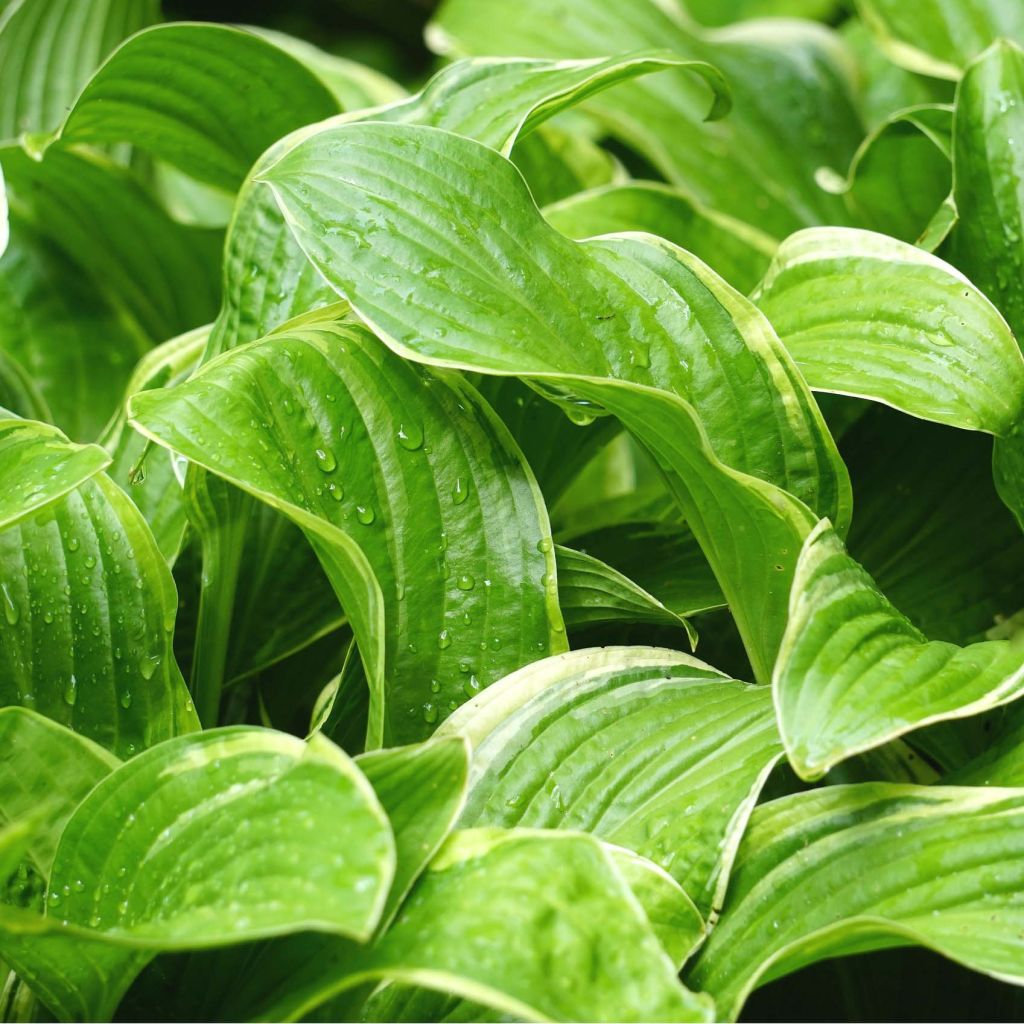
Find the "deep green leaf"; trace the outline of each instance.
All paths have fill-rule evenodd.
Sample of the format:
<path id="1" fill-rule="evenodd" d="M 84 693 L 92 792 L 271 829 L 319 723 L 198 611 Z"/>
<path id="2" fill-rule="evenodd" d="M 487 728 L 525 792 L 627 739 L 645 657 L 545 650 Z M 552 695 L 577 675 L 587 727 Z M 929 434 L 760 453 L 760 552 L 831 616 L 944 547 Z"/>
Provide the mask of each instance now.
<path id="1" fill-rule="evenodd" d="M 159 19 L 159 3 L 155 0 L 8 0 L 0 10 L 0 138 L 10 139 L 24 132 L 36 132 L 54 128 L 90 74 L 119 42 L 134 32 Z"/>
<path id="2" fill-rule="evenodd" d="M 236 190 L 259 155 L 278 139 L 301 126 L 337 114 L 339 107 L 319 78 L 281 48 L 254 34 L 219 24 L 160 24 L 137 34 L 115 50 L 84 87 L 55 136 L 67 144 L 129 142 L 178 167 L 192 177 L 227 190 Z"/>

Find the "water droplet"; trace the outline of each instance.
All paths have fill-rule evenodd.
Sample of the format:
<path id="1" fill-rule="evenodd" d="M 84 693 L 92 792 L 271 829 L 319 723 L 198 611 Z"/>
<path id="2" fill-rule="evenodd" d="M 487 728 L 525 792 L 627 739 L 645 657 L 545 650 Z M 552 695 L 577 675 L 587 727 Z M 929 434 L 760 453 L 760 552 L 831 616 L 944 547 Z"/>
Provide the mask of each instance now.
<path id="1" fill-rule="evenodd" d="M 85 558 L 85 563 L 86 567 L 90 569 L 96 566 L 96 558 L 90 555 Z"/>
<path id="2" fill-rule="evenodd" d="M 475 580 L 473 576 L 468 574 L 461 574 L 456 581 L 457 588 L 463 591 L 468 591 L 473 589 L 475 585 Z"/>
<path id="3" fill-rule="evenodd" d="M 315 453 L 319 469 L 326 473 L 334 471 L 337 465 L 336 459 L 333 453 L 329 448 L 324 447 L 316 449 Z"/>
<path id="4" fill-rule="evenodd" d="M 413 451 L 422 447 L 424 439 L 422 428 L 414 421 L 407 421 L 400 424 L 397 435 L 398 440 L 402 447 L 408 450 Z"/>
<path id="5" fill-rule="evenodd" d="M 139 672 L 146 681 L 152 679 L 162 659 L 161 655 L 155 654 L 140 659 L 139 664 Z"/>
<path id="6" fill-rule="evenodd" d="M 63 691 L 63 698 L 66 704 L 72 706 L 76 703 L 77 697 L 77 679 L 72 673 Z"/>
<path id="7" fill-rule="evenodd" d="M 73 883 L 73 890 L 79 893 L 85 891 L 85 882 L 81 879 L 76 879 Z"/>
<path id="8" fill-rule="evenodd" d="M 48 609 L 43 613 L 43 619 L 44 623 L 48 624 L 52 624 L 54 621 L 54 615 L 52 610 Z"/>
<path id="9" fill-rule="evenodd" d="M 364 525 L 371 525 L 375 520 L 375 514 L 372 508 L 366 506 L 356 505 L 356 515 L 359 522 Z"/>
<path id="10" fill-rule="evenodd" d="M 430 683 L 430 688 L 431 692 L 436 694 L 440 691 L 441 687 L 440 683 L 437 679 L 432 679 Z"/>
<path id="11" fill-rule="evenodd" d="M 464 481 L 462 477 L 457 477 L 451 493 L 453 504 L 460 505 L 467 500 L 469 487 L 467 482 Z"/>
<path id="12" fill-rule="evenodd" d="M 18 622 L 20 614 L 19 609 L 12 596 L 6 583 L 0 583 L 0 597 L 2 601 L 4 609 L 4 615 L 8 624 L 13 626 Z"/>
<path id="13" fill-rule="evenodd" d="M 342 502 L 344 495 L 343 487 L 339 484 L 333 482 L 328 485 L 328 492 L 333 499 L 338 502 Z"/>
<path id="14" fill-rule="evenodd" d="M 50 906 L 55 906 L 59 905 L 61 901 L 61 897 L 59 893 L 54 891 L 51 891 L 48 896 L 48 902 Z"/>
<path id="15" fill-rule="evenodd" d="M 428 724 L 432 724 L 436 722 L 438 717 L 438 710 L 432 703 L 428 702 L 423 704 L 423 715 L 424 721 Z"/>
<path id="16" fill-rule="evenodd" d="M 74 537 L 69 538 L 67 546 L 69 551 L 74 552 L 79 549 L 80 543 L 78 539 Z"/>
<path id="17" fill-rule="evenodd" d="M 449 630 L 446 628 L 441 630 L 438 636 L 438 647 L 441 649 L 446 649 L 450 647 L 452 643 L 452 639 Z"/>
<path id="18" fill-rule="evenodd" d="M 131 707 L 133 697 L 130 691 L 126 690 L 121 693 L 119 698 L 119 702 L 122 708 L 127 709 Z"/>
<path id="19" fill-rule="evenodd" d="M 542 538 L 536 545 L 539 552 L 546 554 L 552 550 L 552 542 L 550 538 Z"/>
<path id="20" fill-rule="evenodd" d="M 467 697 L 471 698 L 476 696 L 481 691 L 482 687 L 479 681 L 475 675 L 471 675 L 467 681 L 463 684 L 463 689 Z"/>

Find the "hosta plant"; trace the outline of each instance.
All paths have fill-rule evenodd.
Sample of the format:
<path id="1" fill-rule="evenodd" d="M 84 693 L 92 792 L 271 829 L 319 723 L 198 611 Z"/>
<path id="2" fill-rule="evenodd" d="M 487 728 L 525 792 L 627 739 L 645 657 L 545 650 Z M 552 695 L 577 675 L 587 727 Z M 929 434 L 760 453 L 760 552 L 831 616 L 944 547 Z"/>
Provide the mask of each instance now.
<path id="1" fill-rule="evenodd" d="M 1008 0 L 562 0 L 442 0 L 425 29 L 433 70 L 388 75 L 279 29 L 166 20 L 154 0 L 0 1 L 0 741 L 0 1006 L 5 1020 L 685 1021 L 799 1019 L 1019 1019 L 1024 954 L 1024 12 Z M 298 5 L 286 23 L 342 49 L 345 5 Z"/>

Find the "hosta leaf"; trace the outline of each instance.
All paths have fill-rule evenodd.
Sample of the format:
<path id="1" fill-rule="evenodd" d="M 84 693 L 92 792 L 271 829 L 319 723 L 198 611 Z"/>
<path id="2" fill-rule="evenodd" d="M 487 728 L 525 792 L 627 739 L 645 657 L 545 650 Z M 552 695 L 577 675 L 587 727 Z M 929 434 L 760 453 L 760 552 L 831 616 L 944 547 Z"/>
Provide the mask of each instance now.
<path id="1" fill-rule="evenodd" d="M 516 142 L 512 154 L 513 161 L 523 174 L 538 205 L 543 206 L 566 198 L 578 192 L 625 180 L 628 175 L 613 155 L 582 133 L 563 128 L 555 123 L 546 123 Z"/>
<path id="2" fill-rule="evenodd" d="M 0 761 L 0 821 L 12 824 L 31 817 L 34 812 L 44 811 L 45 826 L 41 823 L 34 827 L 27 851 L 36 869 L 44 879 L 48 877 L 60 836 L 66 823 L 81 801 L 94 786 L 119 765 L 118 759 L 96 744 L 27 709 L 16 707 L 0 708 L 0 748 L 4 752 Z"/>
<path id="3" fill-rule="evenodd" d="M 142 336 L 143 344 L 159 342 L 209 321 L 215 315 L 219 283 L 217 270 L 222 233 L 177 224 L 129 172 L 99 155 L 64 151 L 52 146 L 41 160 L 32 159 L 19 149 L 10 147 L 0 150 L 0 157 L 11 195 L 12 208 L 30 221 L 33 228 L 74 263 L 100 294 L 128 320 L 128 325 Z M 103 410 L 104 417 L 112 414 L 113 408 Z"/>
<path id="4" fill-rule="evenodd" d="M 558 545 L 556 552 L 559 586 L 559 601 L 566 626 L 570 629 L 618 621 L 643 622 L 680 628 L 686 631 L 691 647 L 696 647 L 697 636 L 692 626 L 623 574 L 590 555 Z"/>
<path id="5" fill-rule="evenodd" d="M 180 168 L 192 177 L 230 191 L 236 189 L 257 157 L 278 139 L 302 125 L 336 115 L 339 106 L 320 79 L 282 49 L 252 33 L 215 24 L 172 24 L 155 26 L 132 37 L 113 52 L 80 92 L 56 136 L 67 144 L 129 142 Z"/>
<path id="6" fill-rule="evenodd" d="M 544 216 L 556 229 L 572 238 L 581 239 L 601 234 L 623 231 L 644 231 L 659 235 L 696 255 L 740 291 L 748 293 L 762 277 L 776 248 L 774 240 L 746 224 L 721 213 L 701 207 L 680 190 L 660 183 L 638 181 L 620 185 L 612 185 L 577 194 L 544 209 Z"/>
<path id="7" fill-rule="evenodd" d="M 977 970 L 1020 983 L 1024 967 L 1020 935 L 1024 921 L 1022 899 L 1024 798 L 1020 790 L 866 784 L 821 789 L 777 800 L 756 810 L 740 850 L 724 913 L 687 980 L 715 995 L 723 1019 L 735 1019 L 752 987 L 818 959 L 917 942 Z"/>
<path id="8" fill-rule="evenodd" d="M 0 415 L 0 452 L 3 456 L 0 472 L 0 529 L 5 529 L 73 491 L 77 487 L 103 470 L 110 462 L 109 456 L 98 446 L 71 443 L 57 428 L 41 423 Z"/>
<path id="9" fill-rule="evenodd" d="M 602 94 L 587 105 L 611 133 L 636 149 L 674 184 L 684 186 L 698 202 L 752 224 L 777 238 L 809 223 L 843 223 L 842 202 L 817 188 L 813 176 L 820 166 L 846 168 L 863 131 L 851 102 L 843 55 L 835 39 L 822 27 L 795 21 L 735 26 L 721 33 L 703 34 L 687 26 L 674 8 L 649 0 L 610 0 L 599 5 L 582 0 L 562 4 L 555 18 L 544 0 L 522 0 L 514 5 L 497 0 L 446 0 L 428 29 L 428 40 L 435 49 L 448 55 L 508 55 L 553 58 L 594 58 L 615 50 L 665 47 L 686 58 L 709 61 L 724 73 L 734 97 L 731 115 L 713 125 L 702 125 L 708 101 L 706 88 L 688 76 L 667 73 Z"/>
<path id="10" fill-rule="evenodd" d="M 1018 46 L 1003 40 L 984 53 L 966 72 L 958 90 L 953 140 L 954 197 L 960 217 L 950 241 L 951 259 L 999 306 L 1019 340 L 1024 336 L 1024 288 L 1021 284 L 1022 236 L 1024 229 L 1024 160 L 1018 141 L 1024 131 L 1024 54 Z M 1006 11 L 1015 10 L 1015 5 L 999 5 Z"/>
<path id="11" fill-rule="evenodd" d="M 666 954 L 678 969 L 702 940 L 705 930 L 703 918 L 676 881 L 651 861 L 621 847 L 606 845 L 606 850 L 642 907 L 645 915 Z M 399 984 L 388 984 L 375 991 L 362 1010 L 361 1019 L 367 1021 L 488 1021 L 505 1019 L 503 1015 L 479 1003 L 462 1000 L 448 993 Z M 320 1008 L 319 1017 L 341 1007 L 330 1003 Z"/>
<path id="12" fill-rule="evenodd" d="M 584 1020 L 605 1021 L 710 1020 L 714 1016 L 709 999 L 683 989 L 643 910 L 602 844 L 588 836 L 537 831 L 477 829 L 453 834 L 414 889 L 391 928 L 373 946 L 353 949 L 335 965 L 321 964 L 326 970 L 319 984 L 295 989 L 263 1019 L 296 1020 L 339 992 L 367 980 L 384 979 L 414 983 L 440 989 L 526 1020 Z"/>
<path id="13" fill-rule="evenodd" d="M 455 737 L 361 755 L 356 762 L 370 782 L 391 823 L 397 855 L 395 875 L 376 931 L 383 932 L 401 903 L 451 830 L 464 803 L 468 768 L 468 748 L 462 739 Z M 203 984 L 193 987 L 186 978 L 178 983 L 176 1015 L 193 1019 L 228 1016 L 232 1019 L 284 1018 L 295 1000 L 302 1003 L 334 980 L 338 965 L 353 954 L 355 943 L 337 936 L 309 932 L 205 956 L 195 969 L 203 973 Z M 350 1001 L 358 1005 L 367 994 L 358 987 L 342 996 L 347 1008 Z"/>
<path id="14" fill-rule="evenodd" d="M 36 417 L 51 420 L 75 440 L 95 440 L 115 405 L 133 364 L 143 350 L 144 343 L 116 310 L 83 275 L 81 269 L 20 217 L 14 217 L 14 237 L 0 261 L 0 342 L 5 362 L 31 375 L 31 389 L 20 409 L 10 404 L 12 411 L 28 414 L 34 405 Z"/>
<path id="15" fill-rule="evenodd" d="M 940 427 L 876 406 L 852 428 L 843 441 L 843 453 L 849 465 L 858 507 L 848 540 L 849 549 L 875 580 L 880 589 L 927 637 L 961 644 L 982 639 L 994 624 L 1024 607 L 1024 550 L 1018 525 L 1000 501 L 992 484 L 988 439 L 977 434 Z"/>
<path id="16" fill-rule="evenodd" d="M 342 109 L 348 111 L 388 104 L 403 98 L 406 94 L 400 85 L 370 66 L 329 53 L 297 37 L 261 26 L 245 26 L 248 30 L 271 42 L 311 70 L 328 88 Z"/>
<path id="17" fill-rule="evenodd" d="M 813 388 L 875 399 L 917 416 L 953 426 L 1004 435 L 1013 431 L 1024 410 L 1024 359 L 1006 322 L 981 292 L 949 264 L 910 245 L 882 235 L 845 228 L 819 228 L 797 233 L 783 243 L 755 297 Z"/>
<path id="18" fill-rule="evenodd" d="M 159 19 L 160 4 L 155 0 L 8 0 L 0 11 L 0 137 L 11 138 L 25 132 L 41 131 L 55 127 L 91 72 L 122 39 Z"/>
<path id="19" fill-rule="evenodd" d="M 586 412 L 602 406 L 619 417 L 667 468 L 677 498 L 734 608 L 757 673 L 765 678 L 783 625 L 782 599 L 800 539 L 811 523 L 805 506 L 777 489 L 783 486 L 812 507 L 834 509 L 844 523 L 848 514 L 848 481 L 817 408 L 771 329 L 754 308 L 696 259 L 653 236 L 622 236 L 578 244 L 562 237 L 542 220 L 516 170 L 493 150 L 432 128 L 369 123 L 328 129 L 302 141 L 265 174 L 309 258 L 381 338 L 404 355 L 443 365 L 527 377 Z M 710 524 L 729 520 L 734 534 L 727 539 Z M 488 204 L 481 203 L 477 181 L 488 181 Z M 572 285 L 552 289 L 552 278 Z"/>
<path id="20" fill-rule="evenodd" d="M 403 363 L 360 326 L 327 324 L 279 335 L 228 354 L 176 389 L 143 392 L 131 400 L 132 419 L 148 435 L 282 511 L 305 531 L 318 554 L 355 632 L 371 686 L 370 746 L 425 736 L 446 713 L 498 677 L 565 644 L 556 599 L 555 563 L 546 515 L 533 481 L 506 431 L 468 385 L 451 376 L 443 378 Z"/>
<path id="21" fill-rule="evenodd" d="M 886 118 L 861 144 L 851 163 L 847 178 L 831 189 L 843 195 L 851 215 L 862 226 L 913 243 L 920 240 L 949 194 L 952 186 L 951 139 L 953 110 L 951 106 L 926 105 L 902 109 Z"/>
<path id="22" fill-rule="evenodd" d="M 209 328 L 204 326 L 168 341 L 147 353 L 137 364 L 126 386 L 120 405 L 102 433 L 101 442 L 111 455 L 112 463 L 108 471 L 112 479 L 127 492 L 148 522 L 160 549 L 169 564 L 173 565 L 180 551 L 186 528 L 186 512 L 182 486 L 183 466 L 175 464 L 175 456 L 150 444 L 127 425 L 127 400 L 135 393 L 155 387 L 172 385 L 185 379 L 194 371 L 208 340 Z"/>
<path id="23" fill-rule="evenodd" d="M 998 37 L 1024 41 L 1024 11 L 1016 3 L 1006 3 L 1001 0 L 925 0 L 920 4 L 908 5 L 898 0 L 857 0 L 857 8 L 864 22 L 873 32 L 880 46 L 893 61 L 909 70 L 941 78 L 958 79 L 965 65 Z"/>
<path id="24" fill-rule="evenodd" d="M 713 112 L 727 110 L 728 100 L 720 73 L 706 63 L 683 60 L 665 52 L 580 61 L 508 60 L 464 60 L 442 70 L 416 95 L 387 107 L 336 119 L 335 123 L 366 119 L 430 125 L 473 137 L 507 155 L 519 138 L 553 115 L 589 95 L 633 77 L 673 68 L 680 74 L 695 75 L 715 86 Z M 261 336 L 290 318 L 335 299 L 284 227 L 282 215 L 266 189 L 249 180 L 241 191 L 225 253 L 225 299 L 209 354 Z M 258 163 L 257 172 L 314 128 L 310 128 L 280 142 Z M 705 111 L 713 105 L 706 99 Z"/>
<path id="25" fill-rule="evenodd" d="M 839 5 L 837 0 L 686 0 L 681 5 L 692 18 L 704 25 L 727 25 L 736 21 L 759 17 L 788 17 L 829 20 Z"/>
<path id="26" fill-rule="evenodd" d="M 790 762 L 803 778 L 817 778 L 842 759 L 934 721 L 971 715 L 1017 698 L 1024 690 L 1024 636 L 1015 641 L 986 641 L 962 648 L 944 641 L 928 641 L 876 588 L 870 576 L 850 557 L 827 522 L 821 522 L 805 541 L 794 581 L 789 621 L 772 678 L 780 729 Z"/>
<path id="27" fill-rule="evenodd" d="M 42 994 L 62 1016 L 105 1017 L 143 964 L 158 950 L 223 945 L 263 936 L 314 929 L 367 939 L 379 918 L 394 870 L 394 843 L 386 818 L 369 784 L 348 758 L 327 740 L 316 736 L 307 743 L 269 730 L 229 727 L 162 744 L 122 766 L 97 785 L 68 822 L 52 867 L 47 918 L 31 920 L 0 920 L 0 951 Z M 94 950 L 101 959 L 95 975 L 71 989 L 85 1013 L 60 996 L 66 959 L 75 949 Z M 77 947 L 57 937 L 79 938 Z"/>
<path id="28" fill-rule="evenodd" d="M 873 132 L 897 112 L 919 105 L 952 102 L 955 85 L 950 82 L 918 75 L 894 64 L 882 50 L 860 18 L 851 16 L 840 25 L 839 32 L 858 69 L 860 110 L 867 126 Z"/>
<path id="29" fill-rule="evenodd" d="M 3 605 L 0 635 L 0 704 L 31 707 L 124 756 L 195 726 L 195 716 L 172 652 L 171 640 L 177 600 L 170 574 L 141 515 L 125 495 L 100 470 L 108 459 L 101 449 L 69 445 L 55 429 L 14 419 L 0 421 L 5 449 L 11 446 L 10 474 L 24 482 L 4 491 L 17 501 L 0 532 L 0 595 Z M 25 474 L 18 473 L 24 457 L 42 449 Z"/>
<path id="30" fill-rule="evenodd" d="M 781 752 L 768 691 L 734 681 L 685 654 L 650 648 L 604 648 L 575 652 L 533 664 L 506 678 L 452 716 L 438 735 L 463 734 L 474 748 L 469 795 L 460 825 L 578 829 L 637 852 L 659 864 L 679 882 L 705 916 L 719 905 L 735 848 L 762 783 Z"/>

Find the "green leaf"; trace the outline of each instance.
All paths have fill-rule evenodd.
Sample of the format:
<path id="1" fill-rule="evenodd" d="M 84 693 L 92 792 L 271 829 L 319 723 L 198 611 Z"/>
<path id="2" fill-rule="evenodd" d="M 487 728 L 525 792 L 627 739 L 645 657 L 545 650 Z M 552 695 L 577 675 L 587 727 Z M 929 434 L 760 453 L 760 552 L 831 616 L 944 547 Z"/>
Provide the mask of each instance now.
<path id="1" fill-rule="evenodd" d="M 776 241 L 739 220 L 700 206 L 679 189 L 655 182 L 638 181 L 620 185 L 612 185 L 577 194 L 544 209 L 544 216 L 553 227 L 572 238 L 581 239 L 601 234 L 625 231 L 643 231 L 659 235 L 694 254 L 740 291 L 748 293 L 764 274 L 776 247 Z"/>
<path id="2" fill-rule="evenodd" d="M 321 736 L 306 742 L 267 730 L 229 727 L 166 742 L 127 763 L 96 786 L 68 822 L 57 850 L 49 886 L 48 917 L 0 920 L 0 951 L 62 1016 L 100 1019 L 107 1016 L 138 970 L 157 950 L 206 947 L 311 929 L 367 940 L 379 919 L 394 871 L 394 842 L 386 818 L 369 784 L 344 754 Z M 70 987 L 60 972 L 73 969 L 65 960 L 93 949 L 100 958 L 95 974 Z M 78 1005 L 59 995 L 68 986 Z"/>
<path id="3" fill-rule="evenodd" d="M 16 420 L 0 420 L 0 439 L 12 456 L 8 473 L 21 484 L 3 490 L 12 500 L 0 532 L 0 681 L 0 704 L 31 707 L 123 756 L 195 727 L 195 714 L 173 656 L 171 640 L 177 602 L 173 580 L 136 506 L 101 471 L 108 458 L 101 448 L 72 446 L 53 428 Z M 30 452 L 34 455 L 26 472 L 20 470 Z"/>
<path id="4" fill-rule="evenodd" d="M 418 883 L 393 925 L 374 946 L 356 949 L 337 966 L 333 981 L 325 977 L 318 989 L 293 992 L 287 1005 L 260 1019 L 298 1019 L 335 994 L 366 980 L 387 979 L 434 987 L 527 1020 L 660 1021 L 706 1021 L 714 1018 L 709 999 L 684 990 L 637 900 L 604 845 L 585 835 L 544 831 L 479 829 L 454 833 Z"/>
<path id="5" fill-rule="evenodd" d="M 879 588 L 927 637 L 961 644 L 984 639 L 986 631 L 1024 606 L 1024 550 L 1019 527 L 998 498 L 992 483 L 987 437 L 937 426 L 875 406 L 843 438 L 843 448 L 857 497 L 857 513 L 847 541 L 850 551 L 875 580 Z"/>
<path id="6" fill-rule="evenodd" d="M 474 748 L 470 792 L 460 825 L 579 829 L 648 857 L 677 879 L 705 917 L 719 907 L 734 852 L 758 792 L 781 751 L 768 690 L 737 682 L 683 654 L 649 647 L 580 650 L 528 666 L 486 691 L 450 719 L 438 735 L 463 734 Z"/>
<path id="7" fill-rule="evenodd" d="M 6 529 L 73 491 L 80 485 L 102 471 L 110 462 L 109 456 L 99 446 L 73 444 L 56 428 L 46 424 L 0 415 L 0 451 L 3 455 L 0 472 L 0 529 Z"/>
<path id="8" fill-rule="evenodd" d="M 92 71 L 121 40 L 159 19 L 159 3 L 155 0 L 83 0 L 71 3 L 42 0 L 8 0 L 0 13 L 0 138 L 10 139 L 24 132 L 35 132 L 55 128 Z"/>
<path id="9" fill-rule="evenodd" d="M 994 0 L 927 0 L 910 6 L 897 0 L 857 0 L 857 9 L 864 22 L 874 34 L 878 43 L 891 60 L 909 70 L 940 78 L 958 79 L 966 64 L 1000 36 L 1024 42 L 1024 11 L 1017 4 Z"/>
<path id="10" fill-rule="evenodd" d="M 613 155 L 585 135 L 550 122 L 542 125 L 516 142 L 512 152 L 512 159 L 527 181 L 532 195 L 540 207 L 566 198 L 585 189 L 595 188 L 624 180 L 627 174 Z"/>
<path id="11" fill-rule="evenodd" d="M 79 271 L 142 339 L 141 355 L 148 343 L 158 343 L 211 320 L 216 313 L 219 284 L 218 267 L 223 235 L 217 231 L 187 227 L 174 221 L 129 171 L 94 153 L 79 153 L 52 146 L 41 160 L 32 159 L 19 149 L 8 147 L 0 151 L 13 209 L 29 220 L 33 228 L 79 267 Z M 104 409 L 104 417 L 114 410 Z"/>
<path id="12" fill-rule="evenodd" d="M 69 145 L 128 142 L 170 163 L 197 179 L 230 191 L 239 187 L 250 166 L 272 143 L 302 125 L 336 115 L 339 106 L 319 78 L 281 48 L 255 34 L 218 24 L 160 24 L 137 34 L 116 49 L 83 88 L 54 137 Z"/>
<path id="13" fill-rule="evenodd" d="M 687 58 L 711 62 L 724 74 L 734 97 L 732 114 L 714 125 L 702 124 L 709 98 L 705 86 L 686 75 L 665 73 L 594 97 L 586 106 L 610 133 L 636 150 L 672 183 L 684 187 L 697 202 L 754 225 L 775 238 L 814 223 L 844 223 L 842 202 L 819 189 L 813 179 L 819 166 L 846 168 L 863 133 L 852 103 L 845 54 L 827 29 L 804 22 L 755 22 L 710 35 L 687 26 L 674 7 L 648 0 L 608 0 L 598 6 L 586 0 L 571 0 L 560 7 L 557 20 L 544 0 L 524 0 L 512 5 L 499 0 L 446 0 L 427 29 L 430 46 L 446 55 L 508 55 L 553 58 L 594 58 L 612 51 L 661 47 Z"/>
<path id="14" fill-rule="evenodd" d="M 0 262 L 0 343 L 6 364 L 14 369 L 15 376 L 31 375 L 31 390 L 21 404 L 26 413 L 35 406 L 35 417 L 53 421 L 74 440 L 95 440 L 114 407 L 132 366 L 145 345 L 109 302 L 83 276 L 80 268 L 20 217 L 13 218 L 14 234 Z"/>
<path id="15" fill-rule="evenodd" d="M 405 92 L 401 86 L 370 66 L 325 51 L 300 38 L 261 26 L 246 26 L 246 30 L 260 36 L 286 52 L 314 73 L 329 90 L 343 111 L 350 111 L 392 103 L 405 97 Z"/>
<path id="16" fill-rule="evenodd" d="M 921 944 L 970 967 L 1019 984 L 1024 973 L 1020 934 L 1024 920 L 1021 879 L 1024 868 L 1022 817 L 1024 800 L 1019 790 L 865 784 L 821 789 L 777 800 L 755 811 L 741 847 L 725 910 L 687 979 L 715 996 L 723 1019 L 734 1020 L 753 987 L 819 959 L 898 945 Z"/>
<path id="17" fill-rule="evenodd" d="M 380 337 L 402 355 L 436 364 L 524 377 L 585 414 L 604 409 L 617 415 L 655 455 L 734 608 L 758 677 L 766 679 L 786 617 L 782 606 L 799 542 L 812 523 L 806 505 L 848 520 L 848 479 L 812 397 L 768 324 L 747 301 L 693 257 L 654 236 L 628 236 L 577 243 L 564 238 L 543 222 L 515 168 L 487 147 L 433 128 L 369 123 L 328 129 L 308 137 L 265 173 L 308 257 Z M 724 517 L 733 523 L 733 537 L 715 528 Z M 488 181 L 489 197 L 483 203 L 477 181 Z"/>
<path id="18" fill-rule="evenodd" d="M 1024 411 L 1024 359 L 1006 322 L 983 294 L 953 267 L 929 253 L 883 235 L 846 228 L 819 228 L 797 233 L 783 243 L 754 298 L 770 320 L 813 388 L 876 400 L 917 416 L 958 427 L 1003 435 L 1013 432 Z"/>
<path id="19" fill-rule="evenodd" d="M 692 626 L 627 577 L 591 555 L 558 545 L 556 554 L 559 588 L 559 601 L 565 623 L 569 629 L 615 622 L 642 622 L 685 629 L 692 649 L 696 647 L 697 637 Z"/>
<path id="20" fill-rule="evenodd" d="M 406 365 L 360 326 L 327 323 L 278 335 L 229 353 L 178 388 L 140 393 L 131 400 L 132 421 L 146 434 L 281 511 L 303 529 L 320 558 L 355 632 L 371 688 L 370 747 L 429 735 L 439 720 L 479 689 L 529 661 L 565 646 L 564 629 L 556 603 L 556 571 L 546 514 L 529 472 L 508 434 L 467 383 Z"/>
<path id="21" fill-rule="evenodd" d="M 871 577 L 850 556 L 825 520 L 806 539 L 794 579 L 789 621 L 772 678 L 780 730 L 789 760 L 801 777 L 814 780 L 845 758 L 935 721 L 972 715 L 1018 698 L 1024 689 L 1024 637 L 1016 641 L 986 641 L 962 648 L 944 641 L 930 641 L 878 591 Z"/>
<path id="22" fill-rule="evenodd" d="M 1019 339 L 1024 338 L 1024 289 L 1020 283 L 1021 239 L 1024 228 L 1024 159 L 1016 142 L 1024 128 L 1024 54 L 1018 46 L 1004 40 L 992 46 L 968 68 L 958 88 L 953 138 L 954 198 L 960 218 L 950 240 L 950 257 L 1000 309 Z"/>
<path id="23" fill-rule="evenodd" d="M 18 707 L 0 708 L 0 744 L 5 753 L 0 764 L 0 821 L 7 825 L 13 825 L 41 810 L 45 811 L 45 827 L 34 827 L 27 852 L 35 868 L 44 879 L 48 877 L 60 836 L 67 821 L 85 796 L 120 763 L 113 755 L 85 738 L 29 710 Z"/>
<path id="24" fill-rule="evenodd" d="M 821 185 L 842 195 L 853 219 L 861 226 L 913 243 L 919 243 L 952 189 L 951 141 L 953 106 L 926 105 L 902 109 L 890 115 L 864 139 L 853 158 L 846 178 L 836 183 L 820 180 Z"/>
<path id="25" fill-rule="evenodd" d="M 373 787 L 392 825 L 397 856 L 395 875 L 376 931 L 383 931 L 452 828 L 464 802 L 468 769 L 468 747 L 460 738 L 449 738 L 361 755 L 356 762 Z M 205 992 L 186 992 L 184 984 L 178 986 L 182 1003 L 174 1005 L 176 1015 L 195 1019 L 228 1015 L 233 1019 L 283 1019 L 291 1014 L 294 1004 L 314 999 L 320 989 L 333 983 L 338 968 L 357 948 L 351 940 L 308 932 L 253 946 L 225 950 L 215 956 L 206 953 L 197 968 L 203 972 Z M 347 1008 L 351 1002 L 360 1003 L 366 994 L 359 986 L 342 997 Z"/>

